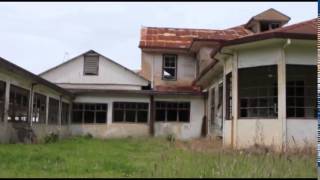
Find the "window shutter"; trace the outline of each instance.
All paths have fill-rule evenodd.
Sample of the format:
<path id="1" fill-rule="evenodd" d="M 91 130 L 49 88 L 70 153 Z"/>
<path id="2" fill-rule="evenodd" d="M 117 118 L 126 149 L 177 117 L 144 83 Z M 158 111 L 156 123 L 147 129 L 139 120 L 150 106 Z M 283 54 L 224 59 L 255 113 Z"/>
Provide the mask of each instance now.
<path id="1" fill-rule="evenodd" d="M 90 55 L 89 57 L 89 55 L 85 55 L 84 58 L 84 74 L 87 75 L 97 75 L 98 73 L 99 57 L 100 56 L 94 55 L 95 56 Z"/>

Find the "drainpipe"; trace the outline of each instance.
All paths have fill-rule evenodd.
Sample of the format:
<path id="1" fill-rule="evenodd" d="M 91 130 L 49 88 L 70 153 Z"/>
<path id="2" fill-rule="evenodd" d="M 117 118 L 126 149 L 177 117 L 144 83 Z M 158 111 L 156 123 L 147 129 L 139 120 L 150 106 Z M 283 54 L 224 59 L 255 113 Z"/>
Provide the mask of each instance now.
<path id="1" fill-rule="evenodd" d="M 278 108 L 280 107 L 284 108 L 280 111 L 279 110 L 277 111 L 281 113 L 278 115 L 282 121 L 282 150 L 285 151 L 287 150 L 287 129 L 286 110 L 286 69 L 286 65 L 285 50 L 290 44 L 291 46 L 291 39 L 287 39 L 284 45 L 283 46 L 281 53 L 281 59 L 279 63 L 280 67 L 279 68 L 280 73 L 279 74 L 281 79 L 279 80 L 281 85 L 283 85 L 279 87 L 280 96 L 281 95 L 280 103 L 278 103 Z"/>

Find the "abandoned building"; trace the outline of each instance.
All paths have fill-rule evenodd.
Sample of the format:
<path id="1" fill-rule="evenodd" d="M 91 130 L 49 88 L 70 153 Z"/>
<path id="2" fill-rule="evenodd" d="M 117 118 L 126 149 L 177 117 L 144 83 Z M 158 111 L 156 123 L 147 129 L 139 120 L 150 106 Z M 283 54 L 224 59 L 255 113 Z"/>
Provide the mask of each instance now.
<path id="1" fill-rule="evenodd" d="M 219 137 L 224 145 L 239 148 L 257 144 L 273 145 L 280 148 L 296 145 L 316 144 L 317 126 L 317 109 L 316 105 L 317 89 L 317 52 L 316 48 L 317 18 L 291 25 L 286 25 L 291 18 L 274 9 L 269 9 L 251 18 L 244 24 L 223 30 L 142 27 L 139 47 L 141 51 L 141 70 L 137 73 L 124 67 L 96 51 L 90 50 L 38 75 L 33 74 L 3 59 L 0 59 L 0 119 L 1 123 L 0 140 L 5 142 L 43 137 L 53 131 L 61 136 L 82 135 L 89 133 L 95 137 L 104 138 L 114 137 L 161 136 L 173 135 L 180 139 L 190 139 L 204 136 Z"/>

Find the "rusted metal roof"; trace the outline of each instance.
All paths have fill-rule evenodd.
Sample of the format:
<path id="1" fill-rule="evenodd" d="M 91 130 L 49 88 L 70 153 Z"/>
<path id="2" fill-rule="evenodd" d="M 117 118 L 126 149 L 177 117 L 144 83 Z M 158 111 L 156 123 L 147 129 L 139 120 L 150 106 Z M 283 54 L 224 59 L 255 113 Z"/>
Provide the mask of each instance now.
<path id="1" fill-rule="evenodd" d="M 148 27 L 143 27 L 141 30 L 141 37 L 139 45 L 140 48 L 155 48 L 176 49 L 189 49 L 193 39 L 197 38 L 198 39 L 204 39 L 225 40 L 229 40 L 238 38 L 246 36 L 252 34 L 252 32 L 246 29 L 242 25 L 239 26 L 223 30 L 199 29 L 174 28 L 170 28 Z"/>

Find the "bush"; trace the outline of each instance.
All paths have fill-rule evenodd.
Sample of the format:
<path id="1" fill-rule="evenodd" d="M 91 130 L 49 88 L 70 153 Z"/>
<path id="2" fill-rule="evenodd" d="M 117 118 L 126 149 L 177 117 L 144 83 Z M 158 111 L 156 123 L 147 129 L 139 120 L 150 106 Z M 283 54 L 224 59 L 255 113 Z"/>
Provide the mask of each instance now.
<path id="1" fill-rule="evenodd" d="M 170 142 L 175 142 L 176 139 L 175 136 L 176 135 L 170 134 L 165 138 Z"/>
<path id="2" fill-rule="evenodd" d="M 93 135 L 89 133 L 88 133 L 82 137 L 86 138 L 84 139 L 92 139 L 93 137 Z"/>
<path id="3" fill-rule="evenodd" d="M 58 134 L 54 133 L 50 133 L 50 134 L 45 136 L 44 141 L 46 144 L 50 143 L 54 143 L 58 141 L 59 139 L 59 138 Z"/>

